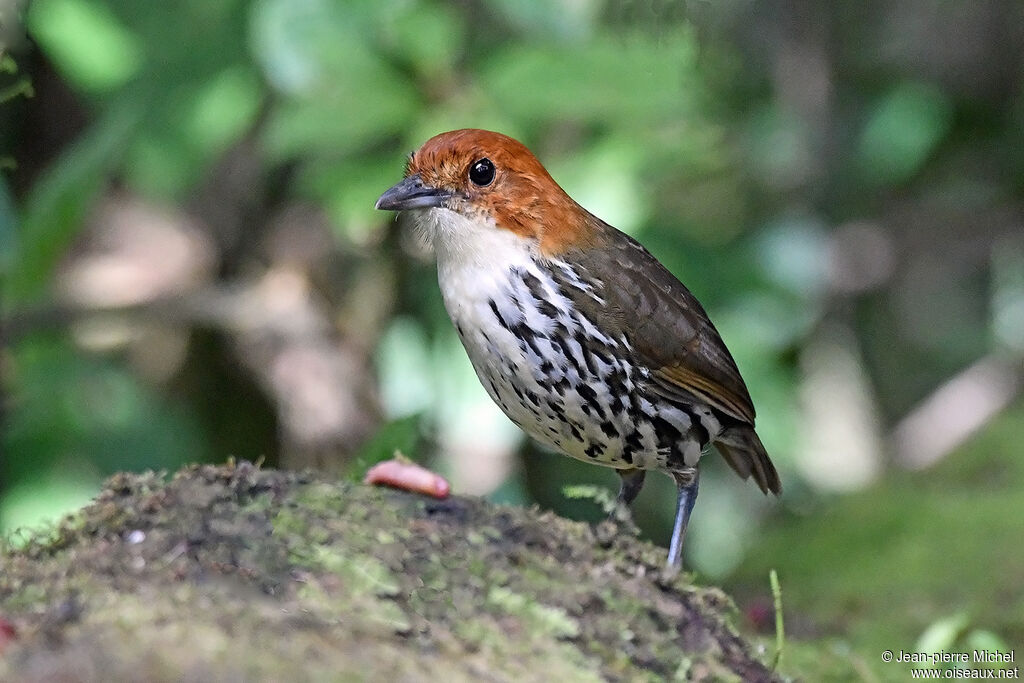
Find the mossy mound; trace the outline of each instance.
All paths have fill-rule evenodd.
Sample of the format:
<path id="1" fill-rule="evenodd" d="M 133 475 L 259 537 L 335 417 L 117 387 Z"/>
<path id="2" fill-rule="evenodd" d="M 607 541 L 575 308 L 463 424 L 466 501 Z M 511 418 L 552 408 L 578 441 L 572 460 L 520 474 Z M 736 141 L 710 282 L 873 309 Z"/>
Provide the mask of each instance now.
<path id="1" fill-rule="evenodd" d="M 731 602 L 716 589 L 689 586 L 685 576 L 663 577 L 664 551 L 624 534 L 569 521 L 536 510 L 496 506 L 478 499 L 455 497 L 440 502 L 397 491 L 329 481 L 314 474 L 262 470 L 246 464 L 188 467 L 169 480 L 154 474 L 113 476 L 97 500 L 47 535 L 5 550 L 0 558 L 0 614 L 19 634 L 0 653 L 0 681 L 76 680 L 390 680 L 498 681 L 507 680 L 773 680 L 773 676 L 727 624 Z"/>

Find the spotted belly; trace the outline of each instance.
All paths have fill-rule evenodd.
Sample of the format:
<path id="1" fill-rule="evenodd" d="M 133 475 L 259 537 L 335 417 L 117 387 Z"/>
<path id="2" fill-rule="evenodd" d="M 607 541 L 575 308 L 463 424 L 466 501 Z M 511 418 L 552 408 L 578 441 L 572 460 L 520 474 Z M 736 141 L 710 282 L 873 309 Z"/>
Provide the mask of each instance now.
<path id="1" fill-rule="evenodd" d="M 579 287 L 579 292 L 602 303 L 599 293 L 585 283 L 567 266 L 553 276 L 535 263 L 511 268 L 501 287 L 448 309 L 479 378 L 489 395 L 510 419 L 534 439 L 555 450 L 581 460 L 610 467 L 682 471 L 695 466 L 718 424 L 710 423 L 711 411 L 699 406 L 680 406 L 648 391 L 649 370 L 632 363 L 629 339 L 606 334 L 574 306 L 564 287 Z"/>

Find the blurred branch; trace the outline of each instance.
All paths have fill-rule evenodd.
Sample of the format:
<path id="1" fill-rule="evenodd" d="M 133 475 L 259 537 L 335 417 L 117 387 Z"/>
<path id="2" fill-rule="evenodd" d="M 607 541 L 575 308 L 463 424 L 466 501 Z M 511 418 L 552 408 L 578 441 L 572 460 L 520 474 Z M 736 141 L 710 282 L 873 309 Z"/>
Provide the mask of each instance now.
<path id="1" fill-rule="evenodd" d="M 940 386 L 897 424 L 891 437 L 891 441 L 896 460 L 901 466 L 915 470 L 924 469 L 937 463 L 954 451 L 972 435 L 1011 403 L 1024 387 L 1024 379 L 1020 359 L 1009 359 L 989 354 Z"/>
<path id="2" fill-rule="evenodd" d="M 315 466 L 331 471 L 343 465 L 345 460 L 374 430 L 381 419 L 363 351 L 339 338 L 326 307 L 319 304 L 308 290 L 303 273 L 280 267 L 245 285 L 209 286 L 177 296 L 157 299 L 130 305 L 89 308 L 67 304 L 12 312 L 2 323 L 8 345 L 39 331 L 73 329 L 82 324 L 120 328 L 155 324 L 186 329 L 204 328 L 226 334 L 236 348 L 236 355 L 275 405 L 281 430 L 282 454 L 290 466 Z"/>
<path id="3" fill-rule="evenodd" d="M 293 320 L 261 315 L 245 303 L 251 287 L 210 286 L 184 295 L 161 298 L 129 305 L 91 307 L 63 304 L 12 311 L 7 315 L 3 325 L 8 343 L 13 344 L 34 333 L 65 330 L 80 322 L 107 319 L 147 323 L 161 323 L 199 327 L 233 333 L 254 330 L 287 338 L 310 332 L 305 325 Z"/>

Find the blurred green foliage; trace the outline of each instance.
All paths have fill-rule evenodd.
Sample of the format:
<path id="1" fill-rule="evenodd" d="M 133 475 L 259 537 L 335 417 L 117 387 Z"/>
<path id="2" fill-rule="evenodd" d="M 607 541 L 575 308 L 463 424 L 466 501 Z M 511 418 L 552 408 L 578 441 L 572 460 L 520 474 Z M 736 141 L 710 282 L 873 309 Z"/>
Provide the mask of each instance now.
<path id="1" fill-rule="evenodd" d="M 992 458 L 993 454 L 1010 454 L 1019 448 L 1024 408 L 1018 407 L 993 423 L 981 438 L 957 452 L 953 459 L 924 474 L 896 474 L 882 485 L 815 508 L 814 513 L 777 519 L 764 530 L 756 552 L 736 577 L 746 592 L 763 583 L 770 568 L 779 567 L 788 613 L 787 632 L 799 639 L 811 639 L 813 646 L 796 657 L 819 658 L 828 649 L 839 679 L 848 679 L 850 668 L 865 667 L 884 680 L 909 677 L 907 664 L 881 664 L 880 655 L 885 649 L 928 652 L 991 649 L 1007 651 L 1024 640 L 1024 596 L 1018 578 L 1024 574 L 1024 555 L 1015 544 L 1024 510 L 1024 462 L 1019 458 Z M 805 661 L 793 671 L 812 665 Z M 857 644 L 850 653 L 848 643 Z"/>
<path id="2" fill-rule="evenodd" d="M 641 1 L 193 0 L 165 4 L 118 0 L 35 0 L 22 9 L 27 39 L 1 31 L 3 69 L 0 104 L 0 159 L 16 163 L 0 184 L 0 265 L 4 317 L 15 336 L 5 338 L 0 528 L 9 529 L 78 505 L 107 473 L 234 456 L 275 459 L 288 448 L 281 430 L 285 409 L 264 378 L 239 385 L 248 347 L 232 344 L 235 328 L 216 329 L 217 343 L 198 349 L 193 337 L 176 373 L 155 380 L 125 345 L 96 350 L 83 343 L 76 315 L 63 319 L 61 278 L 96 228 L 95 211 L 113 195 L 135 197 L 197 222 L 213 246 L 212 286 L 235 287 L 280 265 L 267 225 L 296 207 L 312 207 L 330 228 L 327 270 L 294 262 L 331 313 L 325 317 L 370 373 L 381 415 L 369 437 L 344 441 L 347 476 L 399 449 L 490 491 L 503 501 L 546 505 L 583 518 L 601 516 L 591 502 L 564 497 L 565 484 L 616 485 L 613 473 L 523 448 L 512 464 L 494 455 L 518 446 L 519 433 L 487 403 L 443 311 L 432 268 L 401 224 L 372 210 L 377 195 L 399 178 L 407 153 L 437 132 L 462 127 L 495 128 L 525 141 L 572 196 L 604 219 L 641 239 L 705 304 L 736 357 L 758 408 L 758 428 L 783 473 L 787 495 L 766 531 L 760 524 L 770 506 L 711 457 L 688 549 L 693 566 L 746 592 L 767 593 L 767 568 L 778 568 L 788 604 L 830 635 L 852 639 L 880 677 L 874 647 L 909 648 L 928 624 L 967 609 L 969 627 L 1020 637 L 1022 623 L 991 596 L 980 577 L 1019 576 L 1019 552 L 1006 549 L 1009 520 L 1019 518 L 1024 473 L 1011 466 L 996 497 L 988 480 L 965 486 L 969 472 L 1021 455 L 1022 421 L 1001 421 L 987 448 L 954 455 L 928 475 L 894 471 L 889 434 L 902 418 L 964 367 L 986 356 L 1019 358 L 1024 348 L 1024 99 L 1021 74 L 1024 13 L 1014 1 L 878 3 L 861 6 Z M 836 500 L 810 473 L 820 430 L 835 434 L 845 425 L 877 474 L 864 491 Z M 663 540 L 671 522 L 671 486 L 651 480 L 636 509 L 644 533 Z M 877 630 L 873 619 L 900 594 L 914 617 Z M 930 571 L 944 545 L 966 553 L 962 574 Z M 838 358 L 814 356 L 840 338 L 855 374 L 827 376 Z M 809 400 L 811 386 L 824 386 L 828 401 Z M 171 320 L 187 332 L 210 322 Z"/>

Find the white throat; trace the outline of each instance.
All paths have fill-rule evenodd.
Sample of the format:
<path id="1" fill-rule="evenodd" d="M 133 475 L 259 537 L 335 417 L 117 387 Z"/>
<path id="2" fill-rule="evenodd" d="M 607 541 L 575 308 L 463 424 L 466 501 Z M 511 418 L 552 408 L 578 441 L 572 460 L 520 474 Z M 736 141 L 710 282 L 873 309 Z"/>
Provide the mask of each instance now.
<path id="1" fill-rule="evenodd" d="M 439 271 L 466 268 L 477 270 L 501 269 L 506 270 L 516 265 L 523 265 L 531 259 L 536 248 L 531 242 L 507 230 L 497 227 L 493 220 L 468 218 L 461 214 L 447 209 L 434 208 L 415 213 L 415 219 L 419 227 L 424 230 L 431 240 L 437 256 Z"/>
<path id="2" fill-rule="evenodd" d="M 449 315 L 456 321 L 465 313 L 465 305 L 471 300 L 484 300 L 494 297 L 507 286 L 510 271 L 517 267 L 527 267 L 533 262 L 536 245 L 509 231 L 497 227 L 492 221 L 471 219 L 451 210 L 434 208 L 424 211 L 418 211 L 414 214 L 418 227 L 424 230 L 432 241 L 437 259 L 439 283 Z"/>

